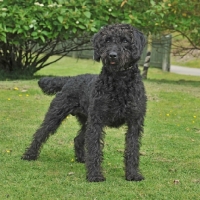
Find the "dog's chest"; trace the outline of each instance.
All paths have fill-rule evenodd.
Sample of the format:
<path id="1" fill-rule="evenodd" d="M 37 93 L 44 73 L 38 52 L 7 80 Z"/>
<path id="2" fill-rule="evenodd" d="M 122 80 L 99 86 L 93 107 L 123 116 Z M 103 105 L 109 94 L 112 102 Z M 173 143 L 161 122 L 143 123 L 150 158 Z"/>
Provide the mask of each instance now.
<path id="1" fill-rule="evenodd" d="M 115 98 L 111 98 L 108 100 L 108 104 L 106 105 L 107 109 L 105 112 L 104 119 L 107 123 L 108 126 L 119 126 L 125 122 L 126 115 L 127 111 L 127 102 L 124 98 L 120 98 L 117 96 L 113 97 Z"/>
<path id="2" fill-rule="evenodd" d="M 99 93 L 99 94 L 94 103 L 94 108 L 96 113 L 96 110 L 98 114 L 102 119 L 107 126 L 116 127 L 118 127 L 125 123 L 126 119 L 132 116 L 133 110 L 134 99 L 132 98 L 131 91 L 129 88 L 124 88 L 116 87 L 111 89 L 107 89 L 109 90 L 104 89 L 103 92 Z"/>

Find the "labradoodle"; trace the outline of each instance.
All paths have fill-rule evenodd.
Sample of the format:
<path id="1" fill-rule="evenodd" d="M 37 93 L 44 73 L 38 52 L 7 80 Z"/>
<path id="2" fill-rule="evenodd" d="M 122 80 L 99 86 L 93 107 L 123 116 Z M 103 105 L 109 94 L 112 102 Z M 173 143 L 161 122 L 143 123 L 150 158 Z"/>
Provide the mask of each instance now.
<path id="1" fill-rule="evenodd" d="M 35 160 L 38 158 L 42 145 L 46 142 L 50 135 L 55 133 L 63 120 L 70 114 L 75 115 L 81 126 L 77 136 L 74 140 L 75 157 L 78 162 L 84 162 L 86 166 L 87 180 L 91 182 L 99 182 L 105 180 L 102 170 L 101 164 L 103 159 L 103 155 L 102 151 L 103 147 L 104 134 L 103 130 L 105 126 L 114 127 L 118 128 L 123 125 L 127 125 L 127 131 L 125 137 L 125 149 L 124 153 L 125 175 L 125 179 L 129 181 L 140 181 L 144 179 L 139 170 L 139 153 L 141 134 L 143 130 L 143 126 L 146 109 L 146 98 L 144 86 L 141 77 L 137 62 L 140 58 L 143 49 L 145 45 L 145 40 L 144 36 L 140 31 L 128 24 L 117 24 L 113 25 L 108 25 L 102 28 L 99 32 L 95 34 L 92 40 L 94 49 L 94 60 L 98 61 L 102 60 L 103 66 L 99 75 L 87 74 L 71 77 L 47 77 L 39 80 L 39 85 L 45 94 L 56 94 L 41 125 L 34 135 L 32 142 L 23 155 L 21 159 L 28 160 Z"/>

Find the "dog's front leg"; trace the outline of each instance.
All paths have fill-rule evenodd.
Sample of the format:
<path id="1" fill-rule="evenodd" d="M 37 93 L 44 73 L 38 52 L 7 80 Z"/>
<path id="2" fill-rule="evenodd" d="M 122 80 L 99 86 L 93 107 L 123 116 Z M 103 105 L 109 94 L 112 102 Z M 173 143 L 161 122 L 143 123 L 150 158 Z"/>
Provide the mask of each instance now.
<path id="1" fill-rule="evenodd" d="M 139 121 L 135 120 L 137 121 L 128 123 L 128 130 L 126 134 L 125 143 L 125 153 L 124 157 L 125 167 L 125 176 L 126 180 L 131 181 L 140 181 L 144 179 L 144 178 L 139 172 L 139 158 L 140 140 L 140 134 L 142 130 L 142 126 L 138 125 L 140 124 Z"/>
<path id="2" fill-rule="evenodd" d="M 103 127 L 102 123 L 98 119 L 93 116 L 92 119 L 89 119 L 87 124 L 87 128 L 85 137 L 86 153 L 86 158 L 85 160 L 86 164 L 87 176 L 87 180 L 90 182 L 100 182 L 105 180 L 104 175 L 103 177 L 102 171 L 101 164 L 103 156 L 102 151 L 103 133 L 102 129 Z"/>

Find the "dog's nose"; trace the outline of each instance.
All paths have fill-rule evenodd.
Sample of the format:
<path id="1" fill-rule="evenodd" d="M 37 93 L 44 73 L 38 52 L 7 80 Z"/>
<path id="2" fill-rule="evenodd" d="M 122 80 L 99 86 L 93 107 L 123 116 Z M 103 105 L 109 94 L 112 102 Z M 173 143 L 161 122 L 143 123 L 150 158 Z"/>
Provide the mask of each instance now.
<path id="1" fill-rule="evenodd" d="M 110 51 L 109 57 L 112 58 L 117 58 L 117 53 L 113 51 L 111 53 Z"/>

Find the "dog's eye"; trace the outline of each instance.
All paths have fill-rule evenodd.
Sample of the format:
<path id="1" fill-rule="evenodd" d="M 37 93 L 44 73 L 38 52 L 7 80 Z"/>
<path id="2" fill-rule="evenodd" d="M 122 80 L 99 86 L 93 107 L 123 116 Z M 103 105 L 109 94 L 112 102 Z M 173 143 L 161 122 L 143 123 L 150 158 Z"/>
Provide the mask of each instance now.
<path id="1" fill-rule="evenodd" d="M 106 40 L 106 43 L 110 43 L 111 41 L 110 37 L 109 39 L 108 37 Z"/>
<path id="2" fill-rule="evenodd" d="M 122 38 L 122 43 L 128 43 L 128 41 L 125 37 L 123 40 Z"/>

